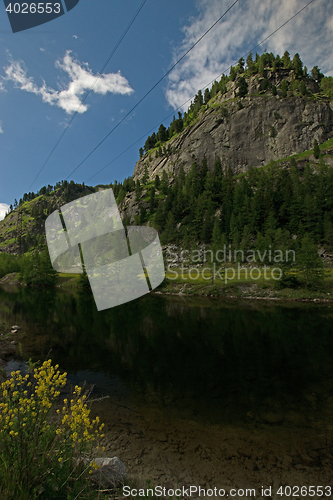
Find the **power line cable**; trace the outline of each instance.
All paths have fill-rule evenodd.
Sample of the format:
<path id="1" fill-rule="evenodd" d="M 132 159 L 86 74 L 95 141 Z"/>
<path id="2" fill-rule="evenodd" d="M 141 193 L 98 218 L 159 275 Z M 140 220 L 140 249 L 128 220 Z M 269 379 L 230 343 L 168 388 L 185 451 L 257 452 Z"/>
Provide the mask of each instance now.
<path id="1" fill-rule="evenodd" d="M 160 83 L 181 61 L 214 27 L 231 9 L 239 0 L 235 0 L 235 1 L 223 14 L 199 39 L 192 45 L 174 65 L 165 73 L 137 103 L 108 133 L 93 149 L 81 162 L 68 176 L 67 181 L 71 175 L 89 158 L 120 125 L 139 105 Z"/>
<path id="2" fill-rule="evenodd" d="M 135 141 L 132 145 L 128 147 L 121 153 L 102 168 L 87 180 L 86 182 L 88 182 L 124 154 L 136 144 L 144 138 L 152 131 L 156 129 L 159 125 L 159 124 L 165 122 L 169 118 L 176 112 L 181 109 L 196 96 L 194 95 L 186 101 L 173 111 L 161 121 L 153 127 L 145 134 Z M 312 0 L 307 4 L 295 14 L 269 35 L 241 57 L 244 58 L 248 55 L 267 40 L 299 14 L 307 7 L 316 0 Z M 221 73 L 218 75 L 200 90 L 202 91 L 209 86 L 231 68 L 236 61 L 228 67 Z"/>
<path id="3" fill-rule="evenodd" d="M 84 96 L 78 109 L 73 115 L 68 124 L 60 136 L 50 153 L 37 174 L 34 179 L 29 188 L 29 191 L 43 170 L 57 148 L 67 131 L 70 126 L 82 107 L 87 98 L 95 86 L 97 82 L 100 78 L 105 69 L 124 38 L 142 9 L 147 0 L 143 0 L 139 7 L 132 18 L 130 22 L 115 45 L 99 72 L 95 79 L 93 84 Z"/>
<path id="4" fill-rule="evenodd" d="M 306 8 L 316 0 L 311 0 L 309 3 L 304 6 L 296 13 L 279 27 L 249 51 L 241 57 L 245 58 L 248 55 L 258 47 L 272 36 L 287 24 L 299 14 Z M 205 86 L 202 90 L 209 86 L 210 85 L 218 78 L 224 74 L 224 72 L 220 74 Z M 223 71 L 227 71 L 230 70 L 233 65 L 231 65 L 225 70 Z"/>

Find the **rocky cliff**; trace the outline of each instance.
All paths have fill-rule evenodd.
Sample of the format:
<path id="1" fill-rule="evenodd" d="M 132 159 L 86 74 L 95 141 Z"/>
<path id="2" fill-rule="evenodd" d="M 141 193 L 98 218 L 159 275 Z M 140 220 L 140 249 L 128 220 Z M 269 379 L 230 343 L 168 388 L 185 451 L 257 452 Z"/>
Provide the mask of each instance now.
<path id="1" fill-rule="evenodd" d="M 322 148 L 321 160 L 314 159 L 312 150 L 315 138 L 320 144 L 333 137 L 333 102 L 320 93 L 318 85 L 313 79 L 305 77 L 298 82 L 303 81 L 308 91 L 305 95 L 293 87 L 293 70 L 279 69 L 278 71 L 267 72 L 264 79 L 258 75 L 247 77 L 247 96 L 238 98 L 238 89 L 239 77 L 227 83 L 226 92 L 218 92 L 208 103 L 202 107 L 195 120 L 181 132 L 174 136 L 160 148 L 156 148 L 145 153 L 135 166 L 133 180 L 142 179 L 146 165 L 149 177 L 138 197 L 135 191 L 133 182 L 122 185 L 109 185 L 92 187 L 64 182 L 59 189 L 22 203 L 19 208 L 9 214 L 4 221 L 0 221 L 0 252 L 16 253 L 20 251 L 20 243 L 23 251 L 45 244 L 45 218 L 55 209 L 70 201 L 104 188 L 113 187 L 122 218 L 128 223 L 147 223 L 147 217 L 140 211 L 145 210 L 151 217 L 150 197 L 151 181 L 158 174 L 161 179 L 163 170 L 169 174 L 169 181 L 171 185 L 181 166 L 188 172 L 193 162 L 199 167 L 206 156 L 209 170 L 213 170 L 215 160 L 218 155 L 224 167 L 230 166 L 235 174 L 246 172 L 250 166 L 259 167 L 267 164 L 272 160 L 279 160 L 281 167 L 288 168 L 290 162 L 281 160 L 292 155 L 302 153 L 296 160 L 298 168 L 302 170 L 308 161 L 314 166 L 322 161 L 333 167 L 333 154 L 331 140 L 328 147 Z M 165 195 L 157 187 L 154 211 Z M 288 90 L 283 98 L 281 87 L 283 80 L 288 81 Z"/>
<path id="2" fill-rule="evenodd" d="M 236 97 L 237 81 L 228 83 L 228 90 L 224 95 L 219 94 L 206 105 L 194 123 L 182 132 L 168 141 L 166 154 L 158 157 L 156 149 L 146 153 L 137 163 L 134 170 L 134 179 L 141 179 L 146 164 L 150 178 L 160 175 L 164 169 L 172 177 L 177 174 L 182 164 L 186 173 L 190 168 L 192 163 L 200 164 L 205 155 L 208 162 L 208 168 L 212 169 L 216 156 L 220 157 L 223 165 L 230 165 L 235 174 L 247 171 L 250 166 L 259 167 L 269 163 L 271 159 L 278 160 L 313 148 L 314 138 L 320 144 L 333 136 L 333 103 L 315 93 L 318 89 L 314 81 L 306 79 L 306 86 L 312 93 L 304 96 L 297 92 L 288 92 L 287 97 L 283 97 L 280 89 L 275 96 L 271 91 L 262 91 L 264 79 L 254 75 L 248 81 L 248 94 L 245 98 Z M 281 70 L 277 73 L 269 74 L 265 80 L 278 87 L 283 79 L 292 80 L 292 71 Z"/>

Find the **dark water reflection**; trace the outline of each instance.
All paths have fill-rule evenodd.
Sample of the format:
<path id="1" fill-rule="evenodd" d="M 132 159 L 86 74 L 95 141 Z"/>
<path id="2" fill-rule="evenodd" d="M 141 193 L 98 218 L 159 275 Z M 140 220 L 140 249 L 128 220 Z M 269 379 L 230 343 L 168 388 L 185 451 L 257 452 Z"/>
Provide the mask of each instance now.
<path id="1" fill-rule="evenodd" d="M 333 330 L 332 326 L 333 310 L 329 305 L 251 303 L 247 301 L 217 302 L 202 299 L 194 301 L 150 295 L 109 310 L 98 312 L 89 292 L 80 293 L 55 290 L 39 290 L 24 288 L 8 289 L 0 288 L 0 315 L 9 322 L 20 325 L 27 335 L 22 341 L 23 358 L 44 359 L 51 349 L 50 357 L 77 380 L 81 378 L 100 380 L 104 392 L 124 391 L 134 399 L 187 411 L 201 419 L 208 415 L 211 423 L 228 419 L 242 419 L 248 411 L 256 410 L 269 402 L 276 410 L 295 408 L 316 412 L 327 400 L 333 387 Z M 308 396 L 315 393 L 315 400 Z"/>

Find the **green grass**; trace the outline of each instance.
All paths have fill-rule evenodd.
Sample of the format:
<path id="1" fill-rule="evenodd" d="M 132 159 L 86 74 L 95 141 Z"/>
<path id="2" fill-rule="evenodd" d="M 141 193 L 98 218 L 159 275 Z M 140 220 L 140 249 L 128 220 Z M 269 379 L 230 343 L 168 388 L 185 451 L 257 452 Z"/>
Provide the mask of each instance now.
<path id="1" fill-rule="evenodd" d="M 14 242 L 15 244 L 16 238 L 12 238 L 10 239 L 0 243 L 0 247 L 2 247 L 13 244 Z"/>
<path id="2" fill-rule="evenodd" d="M 78 286 L 77 281 L 81 275 L 82 274 L 76 273 L 58 273 L 58 277 L 57 284 L 58 286 L 66 288 L 66 287 L 70 288 L 71 287 L 76 287 Z"/>
<path id="3" fill-rule="evenodd" d="M 325 279 L 321 284 L 319 289 L 314 287 L 309 289 L 304 286 L 300 281 L 300 285 L 296 288 L 287 288 L 277 289 L 278 280 L 273 278 L 271 274 L 271 269 L 266 268 L 266 274 L 264 274 L 264 269 L 260 267 L 261 275 L 258 280 L 258 271 L 253 269 L 252 273 L 253 279 L 250 274 L 251 268 L 240 271 L 238 276 L 238 270 L 235 266 L 235 276 L 233 277 L 232 267 L 230 264 L 227 273 L 220 271 L 221 277 L 217 275 L 212 281 L 212 269 L 207 269 L 203 276 L 201 270 L 209 265 L 198 268 L 199 273 L 199 277 L 195 267 L 190 275 L 186 269 L 182 272 L 181 268 L 174 268 L 166 272 L 166 279 L 159 289 L 163 293 L 183 293 L 187 295 L 212 296 L 241 297 L 249 298 L 253 297 L 260 298 L 272 298 L 285 300 L 289 299 L 294 300 L 312 300 L 316 299 L 325 300 L 333 300 L 333 269 L 325 269 Z M 217 264 L 216 271 L 221 267 Z M 280 274 L 276 272 L 275 278 Z M 174 273 L 178 272 L 178 278 Z M 298 275 L 295 272 L 290 274 Z"/>
<path id="4" fill-rule="evenodd" d="M 321 150 L 329 149 L 329 148 L 333 147 L 333 137 L 327 141 L 323 143 L 319 146 Z"/>

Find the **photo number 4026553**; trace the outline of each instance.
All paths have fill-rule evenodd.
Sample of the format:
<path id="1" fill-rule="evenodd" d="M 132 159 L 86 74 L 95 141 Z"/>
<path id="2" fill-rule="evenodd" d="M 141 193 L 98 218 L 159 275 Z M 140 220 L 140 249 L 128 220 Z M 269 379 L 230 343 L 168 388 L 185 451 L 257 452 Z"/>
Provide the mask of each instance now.
<path id="1" fill-rule="evenodd" d="M 79 0 L 58 0 L 46 2 L 38 2 L 26 0 L 18 0 L 14 2 L 8 0 L 4 0 L 5 8 L 13 33 L 23 31 L 49 22 L 65 14 L 74 8 L 79 2 Z"/>

